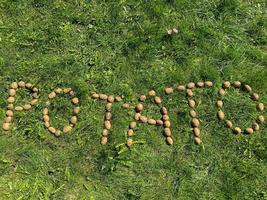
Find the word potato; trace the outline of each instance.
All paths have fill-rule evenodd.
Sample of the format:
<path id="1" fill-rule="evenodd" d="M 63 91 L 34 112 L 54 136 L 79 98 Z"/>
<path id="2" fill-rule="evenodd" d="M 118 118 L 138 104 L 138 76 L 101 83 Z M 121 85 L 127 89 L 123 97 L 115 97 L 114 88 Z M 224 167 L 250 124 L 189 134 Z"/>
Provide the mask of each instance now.
<path id="1" fill-rule="evenodd" d="M 215 106 L 218 108 L 217 115 L 218 119 L 224 122 L 227 128 L 231 129 L 236 134 L 246 133 L 247 134 L 252 134 L 260 129 L 260 124 L 265 121 L 263 114 L 264 108 L 264 104 L 259 102 L 260 98 L 258 94 L 253 92 L 251 87 L 238 81 L 233 82 L 225 81 L 222 85 L 218 92 L 218 98 Z M 69 133 L 78 122 L 78 116 L 81 111 L 79 107 L 79 100 L 75 92 L 70 88 L 56 88 L 55 90 L 48 94 L 48 99 L 45 103 L 45 106 L 43 110 L 43 115 L 44 127 L 50 132 L 56 136 L 60 136 Z M 168 109 L 163 104 L 160 96 L 154 90 L 150 90 L 146 95 L 141 95 L 139 98 L 139 103 L 134 107 L 135 113 L 132 120 L 129 125 L 127 133 L 127 140 L 126 144 L 130 147 L 134 142 L 134 132 L 137 126 L 137 123 L 142 123 L 154 126 L 161 126 L 167 144 L 171 145 L 174 143 L 171 128 L 172 125 L 168 113 Z M 252 100 L 258 102 L 256 107 L 259 112 L 257 119 L 253 122 L 250 127 L 240 128 L 242 127 L 235 126 L 231 119 L 226 119 L 224 112 L 224 106 L 223 97 L 231 86 L 241 91 L 249 93 Z M 21 82 L 13 82 L 9 88 L 8 93 L 6 117 L 2 126 L 5 131 L 10 131 L 12 122 L 16 112 L 26 111 L 32 109 L 37 104 L 39 97 L 39 91 L 37 87 L 30 83 Z M 193 130 L 194 140 L 196 144 L 201 144 L 201 125 L 195 110 L 196 106 L 196 101 L 194 98 L 194 90 L 198 88 L 209 88 L 213 87 L 213 83 L 209 80 L 204 82 L 191 82 L 185 85 L 180 84 L 175 87 L 169 87 L 165 88 L 165 94 L 168 95 L 177 92 L 184 92 L 188 99 L 188 105 L 190 108 L 191 125 Z M 63 94 L 67 94 L 74 107 L 73 108 L 73 115 L 70 117 L 69 124 L 65 125 L 63 131 L 51 125 L 49 114 L 49 107 L 53 99 L 58 95 L 62 95 Z M 91 97 L 96 100 L 101 100 L 105 101 L 105 118 L 102 133 L 101 144 L 105 145 L 108 141 L 108 136 L 112 126 L 111 120 L 112 118 L 112 106 L 115 102 L 119 102 L 122 104 L 122 108 L 129 109 L 130 107 L 129 103 L 123 101 L 122 97 L 118 96 L 104 94 L 100 93 L 92 92 Z M 151 98 L 158 107 L 162 117 L 158 119 L 150 118 L 141 113 L 145 109 L 144 104 L 148 98 Z M 28 104 L 22 105 L 15 105 L 16 93 L 18 89 L 28 90 L 32 96 L 32 100 Z"/>

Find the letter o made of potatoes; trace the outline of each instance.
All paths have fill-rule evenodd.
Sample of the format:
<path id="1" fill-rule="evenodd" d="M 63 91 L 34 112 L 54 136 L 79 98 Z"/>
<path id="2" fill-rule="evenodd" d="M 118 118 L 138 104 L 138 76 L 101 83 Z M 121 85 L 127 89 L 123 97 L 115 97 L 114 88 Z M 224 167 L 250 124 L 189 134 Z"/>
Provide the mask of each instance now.
<path id="1" fill-rule="evenodd" d="M 49 132 L 50 132 L 56 136 L 60 136 L 60 135 L 69 133 L 76 124 L 77 124 L 78 120 L 78 114 L 80 113 L 80 109 L 78 105 L 79 104 L 79 100 L 78 97 L 75 96 L 75 92 L 70 88 L 57 88 L 48 95 L 48 101 L 46 104 L 46 106 L 43 111 L 43 119 L 45 126 Z M 64 127 L 62 130 L 62 131 L 52 126 L 51 125 L 49 114 L 49 108 L 51 104 L 51 101 L 58 95 L 63 95 L 61 94 L 65 94 L 69 95 L 70 99 L 70 100 L 74 106 L 73 110 L 73 114 L 70 118 L 70 123 L 64 126 Z"/>

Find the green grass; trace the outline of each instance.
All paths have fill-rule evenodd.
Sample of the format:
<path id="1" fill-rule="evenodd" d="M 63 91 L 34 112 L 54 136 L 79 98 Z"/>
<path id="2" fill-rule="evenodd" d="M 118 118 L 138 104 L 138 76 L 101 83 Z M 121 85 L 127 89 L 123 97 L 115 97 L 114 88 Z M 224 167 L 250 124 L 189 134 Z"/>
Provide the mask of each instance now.
<path id="1" fill-rule="evenodd" d="M 41 96 L 39 103 L 35 108 L 27 112 L 16 112 L 12 130 L 7 133 L 0 130 L 0 199 L 90 199 L 103 200 L 107 199 L 176 200 L 267 199 L 267 128 L 266 123 L 262 126 L 260 132 L 251 136 L 236 136 L 217 119 L 215 104 L 217 97 L 217 91 L 224 80 L 238 80 L 251 85 L 254 90 L 260 94 L 263 102 L 267 103 L 266 8 L 264 1 L 234 0 L 206 0 L 106 1 L 84 0 L 67 1 L 59 0 L 0 0 L 0 124 L 5 117 L 7 89 L 11 82 L 22 80 L 36 84 L 40 90 Z M 139 95 L 145 93 L 150 89 L 154 89 L 162 95 L 164 103 L 170 110 L 174 140 L 174 146 L 166 146 L 160 128 L 139 125 L 135 139 L 143 142 L 126 151 L 124 146 L 127 128 L 134 112 L 121 109 L 119 104 L 114 104 L 113 130 L 107 146 L 101 146 L 100 142 L 104 113 L 104 103 L 89 98 L 90 91 L 94 91 L 125 96 L 126 101 L 135 103 Z M 77 125 L 70 134 L 56 139 L 43 127 L 42 112 L 48 93 L 60 86 L 74 88 L 80 98 L 82 111 Z M 216 85 L 210 90 L 198 90 L 196 98 L 198 104 L 197 111 L 202 123 L 202 135 L 203 145 L 194 146 L 185 95 L 177 93 L 170 96 L 163 96 L 163 87 L 200 80 L 212 80 Z M 225 98 L 227 116 L 232 116 L 234 122 L 242 126 L 249 124 L 256 113 L 255 104 L 248 98 L 241 99 L 246 94 L 230 92 Z M 54 102 L 54 126 L 62 127 L 70 115 L 70 102 L 63 98 L 57 98 Z M 148 115 L 158 116 L 157 108 L 148 103 Z M 167 30 L 174 27 L 178 28 L 178 33 L 170 37 L 166 37 Z M 26 100 L 28 93 L 23 93 Z"/>

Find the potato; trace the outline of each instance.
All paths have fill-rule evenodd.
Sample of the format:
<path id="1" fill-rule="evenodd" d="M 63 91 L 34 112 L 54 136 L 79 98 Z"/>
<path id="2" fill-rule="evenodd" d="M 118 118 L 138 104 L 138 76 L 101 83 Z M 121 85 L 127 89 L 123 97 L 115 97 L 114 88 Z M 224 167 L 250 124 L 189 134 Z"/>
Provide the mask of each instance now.
<path id="1" fill-rule="evenodd" d="M 107 103 L 105 109 L 106 107 L 106 111 L 110 112 L 112 109 L 112 103 Z"/>
<path id="2" fill-rule="evenodd" d="M 130 147 L 133 143 L 133 141 L 130 137 L 127 141 L 127 146 Z"/>
<path id="3" fill-rule="evenodd" d="M 233 131 L 234 131 L 235 134 L 240 134 L 242 132 L 241 128 L 237 127 L 235 127 Z"/>
<path id="4" fill-rule="evenodd" d="M 134 133 L 133 129 L 129 129 L 127 133 L 128 137 L 130 137 L 134 135 Z"/>
<path id="5" fill-rule="evenodd" d="M 195 137 L 199 137 L 201 132 L 200 133 L 200 129 L 196 127 L 196 128 L 193 129 L 193 134 L 194 132 Z"/>
<path id="6" fill-rule="evenodd" d="M 161 110 L 161 114 L 165 115 L 168 114 L 167 108 L 166 107 L 162 107 Z"/>
<path id="7" fill-rule="evenodd" d="M 141 115 L 139 119 L 141 122 L 146 123 L 147 123 L 147 117 Z"/>
<path id="8" fill-rule="evenodd" d="M 241 82 L 239 81 L 235 81 L 233 84 L 233 86 L 238 88 L 239 87 L 241 86 Z"/>
<path id="9" fill-rule="evenodd" d="M 23 109 L 25 110 L 29 110 L 33 107 L 29 104 L 25 104 L 24 106 L 23 104 Z"/>
<path id="10" fill-rule="evenodd" d="M 18 83 L 18 87 L 23 88 L 27 87 L 26 86 L 26 83 L 22 81 L 19 81 Z"/>
<path id="11" fill-rule="evenodd" d="M 105 128 L 109 130 L 110 128 L 111 130 L 111 122 L 107 120 L 106 120 L 104 124 L 105 124 Z"/>
<path id="12" fill-rule="evenodd" d="M 47 121 L 48 122 L 44 122 L 45 127 L 48 128 L 50 127 L 50 123 Z"/>
<path id="13" fill-rule="evenodd" d="M 113 103 L 114 101 L 115 100 L 113 95 L 109 95 L 107 99 L 109 101 L 107 102 Z"/>
<path id="14" fill-rule="evenodd" d="M 107 142 L 107 137 L 102 137 L 101 142 L 102 145 L 105 145 Z"/>
<path id="15" fill-rule="evenodd" d="M 115 99 L 115 101 L 120 102 L 122 101 L 122 98 L 120 96 L 116 96 Z"/>
<path id="16" fill-rule="evenodd" d="M 99 98 L 103 100 L 107 100 L 108 96 L 105 94 L 99 94 Z"/>
<path id="17" fill-rule="evenodd" d="M 196 104 L 194 100 L 190 99 L 188 102 L 189 107 L 194 108 Z"/>
<path id="18" fill-rule="evenodd" d="M 60 130 L 56 130 L 55 134 L 54 132 L 55 136 L 59 137 L 62 133 Z"/>
<path id="19" fill-rule="evenodd" d="M 194 117 L 192 118 L 196 117 L 197 113 L 193 110 L 190 110 L 190 113 L 189 113 L 191 117 Z"/>
<path id="20" fill-rule="evenodd" d="M 134 116 L 134 118 L 137 122 L 140 118 L 141 114 L 140 113 L 136 113 Z"/>
<path id="21" fill-rule="evenodd" d="M 139 98 L 140 101 L 145 101 L 146 100 L 146 96 L 145 95 L 141 95 Z"/>
<path id="22" fill-rule="evenodd" d="M 73 110 L 73 111 L 75 114 L 79 114 L 81 110 L 80 111 L 80 107 L 75 107 Z"/>
<path id="23" fill-rule="evenodd" d="M 205 86 L 208 87 L 212 87 L 213 85 L 214 84 L 210 81 L 205 81 Z"/>
<path id="24" fill-rule="evenodd" d="M 106 112 L 105 115 L 105 119 L 107 120 L 111 120 L 112 115 L 111 112 Z"/>
<path id="25" fill-rule="evenodd" d="M 219 112 L 218 110 L 217 115 L 220 120 L 223 120 L 225 116 L 224 112 L 220 111 Z"/>
<path id="26" fill-rule="evenodd" d="M 17 111 L 21 111 L 25 109 L 21 106 L 16 106 L 15 109 Z"/>
<path id="27" fill-rule="evenodd" d="M 52 99 L 56 97 L 56 93 L 55 92 L 51 92 L 48 96 L 49 99 Z"/>
<path id="28" fill-rule="evenodd" d="M 166 140 L 166 141 L 168 145 L 172 145 L 173 143 L 173 139 L 171 137 L 167 137 Z"/>
<path id="29" fill-rule="evenodd" d="M 164 121 L 168 121 L 170 119 L 168 115 L 162 115 L 162 120 Z"/>
<path id="30" fill-rule="evenodd" d="M 200 125 L 200 123 L 198 119 L 197 118 L 193 118 L 191 122 L 193 127 L 199 127 Z"/>
<path id="31" fill-rule="evenodd" d="M 6 116 L 11 117 L 13 117 L 14 114 L 12 110 L 7 110 L 6 112 Z"/>
<path id="32" fill-rule="evenodd" d="M 252 88 L 248 85 L 244 85 L 244 90 L 248 92 L 251 92 L 252 90 Z"/>
<path id="33" fill-rule="evenodd" d="M 7 100 L 8 103 L 14 103 L 15 102 L 15 98 L 11 96 L 11 98 L 10 96 Z"/>
<path id="34" fill-rule="evenodd" d="M 48 129 L 51 133 L 55 134 L 56 133 L 56 129 L 53 127 L 49 127 Z"/>
<path id="35" fill-rule="evenodd" d="M 186 90 L 187 94 L 188 97 L 192 97 L 193 95 L 193 91 L 190 89 L 188 89 Z"/>
<path id="36" fill-rule="evenodd" d="M 204 85 L 204 82 L 197 82 L 196 85 L 198 87 L 204 87 L 205 83 Z"/>
<path id="37" fill-rule="evenodd" d="M 259 103 L 257 106 L 257 109 L 262 112 L 264 109 L 264 104 L 263 103 Z"/>
<path id="38" fill-rule="evenodd" d="M 170 128 L 164 128 L 164 135 L 167 137 L 171 136 L 171 132 Z"/>
<path id="39" fill-rule="evenodd" d="M 12 104 L 8 104 L 7 109 L 12 110 L 14 109 L 14 105 Z"/>
<path id="40" fill-rule="evenodd" d="M 161 102 L 162 102 L 160 97 L 156 96 L 154 99 L 155 103 L 157 104 L 161 104 Z"/>
<path id="41" fill-rule="evenodd" d="M 49 111 L 48 108 L 44 108 L 43 113 L 43 115 L 48 115 Z"/>
<path id="42" fill-rule="evenodd" d="M 6 123 L 11 123 L 12 121 L 12 117 L 6 117 L 4 121 Z"/>
<path id="43" fill-rule="evenodd" d="M 128 103 L 124 103 L 122 106 L 124 109 L 128 109 L 130 106 Z"/>
<path id="44" fill-rule="evenodd" d="M 184 90 L 186 89 L 184 85 L 177 85 L 177 90 L 181 90 L 179 91 Z"/>
<path id="45" fill-rule="evenodd" d="M 144 105 L 140 103 L 139 103 L 136 105 L 136 109 L 135 107 L 136 112 L 140 112 L 144 109 Z"/>
<path id="46" fill-rule="evenodd" d="M 73 128 L 69 125 L 65 126 L 63 129 L 63 133 L 65 133 L 65 134 L 71 131 L 72 129 Z"/>
<path id="47" fill-rule="evenodd" d="M 129 126 L 130 129 L 135 129 L 136 127 L 136 122 L 134 121 L 132 121 Z"/>
<path id="48" fill-rule="evenodd" d="M 37 104 L 38 103 L 38 99 L 34 99 L 30 101 L 32 102 L 30 104 L 33 106 Z"/>
<path id="49" fill-rule="evenodd" d="M 216 104 L 218 108 L 222 108 L 223 106 L 223 101 L 219 100 L 218 100 Z"/>
<path id="50" fill-rule="evenodd" d="M 156 125 L 156 120 L 149 118 L 151 119 L 148 119 L 147 123 L 148 121 L 148 124 L 152 125 Z"/>
<path id="51" fill-rule="evenodd" d="M 226 94 L 224 93 L 226 93 L 224 89 L 220 89 L 218 92 L 219 95 L 222 96 Z"/>
<path id="52" fill-rule="evenodd" d="M 44 122 L 49 122 L 50 119 L 48 115 L 43 115 L 43 118 Z"/>
<path id="53" fill-rule="evenodd" d="M 170 94 L 173 93 L 173 88 L 169 87 L 170 88 L 165 88 L 165 92 L 166 94 Z"/>
<path id="54" fill-rule="evenodd" d="M 14 89 L 9 89 L 8 93 L 10 97 L 11 95 L 12 97 L 16 95 L 16 90 Z"/>
<path id="55" fill-rule="evenodd" d="M 78 120 L 76 116 L 72 116 L 70 121 L 74 126 L 76 124 Z"/>
<path id="56" fill-rule="evenodd" d="M 63 89 L 62 88 L 58 88 L 54 91 L 58 94 L 62 94 L 63 93 Z M 94 94 L 95 94 L 95 93 L 94 92 Z M 92 96 L 93 96 L 93 95 L 92 94 Z M 99 96 L 99 95 L 98 94 L 98 96 Z"/>
<path id="57" fill-rule="evenodd" d="M 159 125 L 163 125 L 163 121 L 161 120 L 156 120 L 156 124 Z"/>
<path id="58" fill-rule="evenodd" d="M 228 81 L 225 81 L 223 84 L 224 89 L 225 88 L 229 88 L 231 85 L 232 84 Z"/>
<path id="59" fill-rule="evenodd" d="M 156 96 L 156 92 L 154 90 L 150 90 L 148 93 L 148 95 L 154 97 L 152 96 Z"/>
<path id="60" fill-rule="evenodd" d="M 259 100 L 260 97 L 259 96 L 257 93 L 253 93 L 251 97 L 252 99 L 256 101 Z"/>
<path id="61" fill-rule="evenodd" d="M 92 96 L 92 98 L 97 99 L 101 96 L 100 95 L 96 93 L 93 93 Z"/>
<path id="62" fill-rule="evenodd" d="M 225 123 L 228 128 L 232 128 L 233 126 L 232 122 L 230 120 L 226 120 Z"/>
<path id="63" fill-rule="evenodd" d="M 254 132 L 252 128 L 246 128 L 246 130 L 245 130 L 247 134 L 252 134 Z"/>
<path id="64" fill-rule="evenodd" d="M 171 127 L 171 122 L 169 121 L 164 121 L 164 127 L 168 127 L 167 128 Z"/>
<path id="65" fill-rule="evenodd" d="M 103 136 L 107 137 L 108 135 L 108 130 L 107 129 L 103 129 L 102 132 L 102 136 Z"/>
<path id="66" fill-rule="evenodd" d="M 266 120 L 265 119 L 263 115 L 259 115 L 261 116 L 258 116 L 258 120 L 261 124 L 262 123 Z"/>
<path id="67" fill-rule="evenodd" d="M 10 88 L 15 89 L 19 88 L 18 87 L 18 86 L 17 82 L 13 82 L 12 84 L 11 82 Z"/>
<path id="68" fill-rule="evenodd" d="M 3 126 L 2 126 L 5 131 L 11 130 L 10 129 L 10 123 L 3 123 Z"/>
<path id="69" fill-rule="evenodd" d="M 186 86 L 188 89 L 191 89 L 195 87 L 195 83 L 193 82 L 188 83 Z"/>
<path id="70" fill-rule="evenodd" d="M 255 123 L 252 124 L 252 127 L 254 131 L 258 131 L 260 128 L 259 124 L 255 122 Z"/>
<path id="71" fill-rule="evenodd" d="M 201 140 L 199 137 L 194 137 L 194 140 L 195 144 L 200 145 L 202 141 Z"/>
<path id="72" fill-rule="evenodd" d="M 30 89 L 34 86 L 30 83 L 26 83 L 25 87 L 29 89 Z"/>
<path id="73" fill-rule="evenodd" d="M 79 103 L 79 99 L 76 97 L 72 99 L 72 103 L 74 104 L 78 104 Z"/>

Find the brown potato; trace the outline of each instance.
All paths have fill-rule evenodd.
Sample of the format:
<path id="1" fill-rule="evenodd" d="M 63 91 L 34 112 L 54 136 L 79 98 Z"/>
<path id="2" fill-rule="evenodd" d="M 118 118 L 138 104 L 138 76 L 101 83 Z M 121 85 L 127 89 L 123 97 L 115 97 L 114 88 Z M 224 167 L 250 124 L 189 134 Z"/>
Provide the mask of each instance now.
<path id="1" fill-rule="evenodd" d="M 254 131 L 258 131 L 260 128 L 259 124 L 255 122 L 255 123 L 252 124 L 252 127 Z"/>
<path id="2" fill-rule="evenodd" d="M 151 119 L 148 119 L 147 123 L 148 121 L 148 124 L 152 125 L 156 125 L 156 120 L 149 118 Z"/>
<path id="3" fill-rule="evenodd" d="M 204 87 L 205 83 L 204 85 L 204 82 L 197 82 L 196 85 L 198 87 Z"/>
<path id="4" fill-rule="evenodd" d="M 199 127 L 200 125 L 200 123 L 198 119 L 197 118 L 193 118 L 191 122 L 193 127 Z"/>
<path id="5" fill-rule="evenodd" d="M 127 146 L 130 147 L 133 143 L 133 141 L 130 137 L 127 141 Z"/>
<path id="6" fill-rule="evenodd" d="M 253 93 L 251 97 L 252 99 L 256 101 L 259 100 L 260 97 L 259 96 L 257 93 Z"/>
<path id="7" fill-rule="evenodd" d="M 171 136 L 171 132 L 170 128 L 164 128 L 164 135 L 167 137 Z"/>
<path id="8" fill-rule="evenodd" d="M 245 130 L 247 134 L 251 134 L 255 131 L 251 128 L 246 128 L 246 130 Z"/>
<path id="9" fill-rule="evenodd" d="M 154 99 L 155 103 L 157 104 L 161 104 L 161 102 L 162 102 L 160 97 L 156 96 Z"/>
<path id="10" fill-rule="evenodd" d="M 139 98 L 140 101 L 145 101 L 146 100 L 146 96 L 145 95 L 141 95 Z"/>
<path id="11" fill-rule="evenodd" d="M 130 106 L 128 103 L 124 103 L 122 106 L 124 109 L 128 109 Z"/>
<path id="12" fill-rule="evenodd" d="M 194 100 L 190 99 L 188 102 L 189 107 L 194 108 L 196 104 Z"/>
<path id="13" fill-rule="evenodd" d="M 105 119 L 107 120 L 111 120 L 112 115 L 111 112 L 106 112 L 105 115 Z"/>
<path id="14" fill-rule="evenodd" d="M 43 118 L 44 122 L 49 122 L 50 119 L 48 115 L 43 115 Z"/>
<path id="15" fill-rule="evenodd" d="M 201 140 L 199 137 L 195 137 L 194 140 L 195 144 L 200 145 L 202 141 Z"/>
<path id="16" fill-rule="evenodd" d="M 161 110 L 161 114 L 165 115 L 168 114 L 167 108 L 166 107 L 162 107 Z"/>
<path id="17" fill-rule="evenodd" d="M 191 89 L 195 87 L 195 83 L 193 82 L 188 83 L 186 86 L 188 89 Z"/>
<path id="18" fill-rule="evenodd" d="M 172 145 L 173 143 L 173 139 L 171 137 L 167 137 L 166 140 L 166 141 L 168 145 Z"/>
<path id="19" fill-rule="evenodd" d="M 219 100 L 218 100 L 216 104 L 218 108 L 222 108 L 223 106 L 223 101 Z"/>
<path id="20" fill-rule="evenodd" d="M 7 99 L 8 104 L 9 103 L 14 103 L 15 102 L 15 98 L 11 96 Z"/>
<path id="21" fill-rule="evenodd" d="M 186 90 L 187 94 L 188 97 L 192 97 L 193 95 L 193 91 L 190 89 L 188 89 Z"/>
<path id="22" fill-rule="evenodd" d="M 24 110 L 22 106 L 16 106 L 15 109 L 16 111 L 20 111 Z"/>
<path id="23" fill-rule="evenodd" d="M 111 122 L 107 120 L 105 122 L 105 128 L 109 130 L 110 128 L 111 130 Z"/>
<path id="24" fill-rule="evenodd" d="M 97 99 L 101 96 L 100 95 L 96 93 L 93 93 L 92 96 L 92 98 Z"/>
<path id="25" fill-rule="evenodd" d="M 138 112 L 140 112 L 144 109 L 144 105 L 142 103 L 138 103 L 136 106 L 135 110 Z"/>
<path id="26" fill-rule="evenodd" d="M 79 99 L 76 97 L 72 99 L 72 103 L 74 104 L 78 104 L 79 103 Z"/>
<path id="27" fill-rule="evenodd" d="M 115 99 L 115 101 L 120 102 L 122 101 L 122 98 L 120 96 L 116 96 Z"/>
<path id="28" fill-rule="evenodd" d="M 17 82 L 13 82 L 12 84 L 11 82 L 10 88 L 15 89 L 19 88 L 18 87 L 18 86 Z"/>
<path id="29" fill-rule="evenodd" d="M 257 106 L 257 109 L 262 112 L 264 109 L 264 104 L 263 103 L 259 103 Z"/>
<path id="30" fill-rule="evenodd" d="M 166 94 L 170 94 L 173 93 L 173 88 L 169 87 L 170 88 L 165 88 L 165 92 Z"/>
<path id="31" fill-rule="evenodd" d="M 11 95 L 13 98 L 16 94 L 16 90 L 14 89 L 9 89 L 8 93 L 10 97 Z"/>
<path id="32" fill-rule="evenodd" d="M 168 127 L 167 128 L 171 127 L 171 122 L 169 121 L 164 121 L 164 127 Z"/>
<path id="33" fill-rule="evenodd" d="M 220 89 L 218 92 L 219 95 L 222 96 L 226 94 L 224 93 L 226 93 L 224 89 Z"/>
<path id="34" fill-rule="evenodd" d="M 63 129 L 63 133 L 67 133 L 71 131 L 72 129 L 73 128 L 69 125 L 65 126 Z"/>
<path id="35" fill-rule="evenodd" d="M 206 81 L 204 82 L 206 87 L 212 87 L 213 85 L 214 84 L 210 81 Z"/>
<path id="36" fill-rule="evenodd" d="M 150 90 L 148 93 L 149 96 L 156 96 L 156 92 L 154 90 Z"/>
<path id="37" fill-rule="evenodd" d="M 6 123 L 11 123 L 12 121 L 12 117 L 6 117 L 4 121 Z"/>
<path id="38" fill-rule="evenodd" d="M 74 126 L 76 124 L 78 120 L 76 116 L 72 116 L 70 121 Z"/>
<path id="39" fill-rule="evenodd" d="M 147 117 L 141 115 L 139 119 L 141 122 L 146 123 L 147 123 L 147 119 L 148 121 Z"/>
<path id="40" fill-rule="evenodd" d="M 101 142 L 102 145 L 105 145 L 107 142 L 107 137 L 102 137 Z"/>
<path id="41" fill-rule="evenodd" d="M 244 85 L 244 90 L 248 92 L 251 92 L 252 90 L 252 88 L 248 85 Z"/>
<path id="42" fill-rule="evenodd" d="M 170 119 L 168 115 L 166 114 L 167 115 L 162 115 L 162 120 L 164 121 L 168 121 Z"/>
<path id="43" fill-rule="evenodd" d="M 258 116 L 258 120 L 261 124 L 262 123 L 266 120 L 265 119 L 263 115 L 259 115 L 261 116 Z"/>
<path id="44" fill-rule="evenodd" d="M 217 115 L 220 120 L 223 120 L 225 116 L 224 112 L 220 111 L 219 112 L 218 110 Z"/>
<path id="45" fill-rule="evenodd" d="M 131 130 L 132 129 L 135 129 L 136 127 L 136 122 L 134 121 L 132 121 L 129 126 Z"/>
<path id="46" fill-rule="evenodd" d="M 230 120 L 226 120 L 225 123 L 228 128 L 232 128 L 233 126 L 232 122 Z"/>
<path id="47" fill-rule="evenodd" d="M 107 100 L 108 96 L 105 94 L 99 94 L 99 98 L 103 100 Z"/>
<path id="48" fill-rule="evenodd" d="M 186 89 L 184 85 L 177 85 L 177 90 L 181 90 L 179 91 L 184 90 Z"/>
<path id="49" fill-rule="evenodd" d="M 53 127 L 49 127 L 48 129 L 51 133 L 55 134 L 56 133 L 56 129 Z"/>
<path id="50" fill-rule="evenodd" d="M 55 92 L 51 92 L 48 96 L 49 99 L 52 99 L 56 97 L 56 93 Z"/>
<path id="51" fill-rule="evenodd" d="M 194 110 L 190 110 L 190 113 L 189 113 L 191 117 L 194 117 L 192 118 L 196 117 L 197 114 L 196 113 Z"/>
<path id="52" fill-rule="evenodd" d="M 193 130 L 195 137 L 199 137 L 201 132 L 200 133 L 200 129 L 196 127 L 196 128 L 193 129 Z"/>
<path id="53" fill-rule="evenodd" d="M 233 131 L 234 131 L 235 134 L 240 134 L 242 132 L 241 128 L 237 127 L 235 127 Z"/>
<path id="54" fill-rule="evenodd" d="M 26 86 L 26 83 L 22 81 L 18 82 L 18 87 L 23 88 L 27 87 Z"/>
<path id="55" fill-rule="evenodd" d="M 107 103 L 106 106 L 106 111 L 110 112 L 112 109 L 112 103 Z"/>
<path id="56" fill-rule="evenodd" d="M 134 118 L 137 122 L 140 118 L 141 114 L 140 113 L 136 113 L 134 116 Z"/>
<path id="57" fill-rule="evenodd" d="M 75 107 L 73 110 L 73 111 L 75 114 L 79 114 L 81 110 L 80 111 L 80 107 Z"/>
<path id="58" fill-rule="evenodd" d="M 157 125 L 163 125 L 163 121 L 161 120 L 156 120 Z"/>
<path id="59" fill-rule="evenodd" d="M 102 132 L 102 136 L 103 136 L 107 137 L 108 135 L 108 130 L 107 129 L 103 129 Z"/>
<path id="60" fill-rule="evenodd" d="M 29 110 L 33 107 L 29 104 L 25 104 L 24 106 L 23 104 L 23 109 L 25 110 Z"/>
<path id="61" fill-rule="evenodd" d="M 109 95 L 107 99 L 109 101 L 107 102 L 113 103 L 115 100 L 113 95 Z"/>
<path id="62" fill-rule="evenodd" d="M 129 129 L 127 133 L 128 137 L 130 137 L 134 135 L 134 133 L 133 129 Z"/>
<path id="63" fill-rule="evenodd" d="M 236 81 L 233 83 L 234 87 L 238 87 L 237 88 L 241 86 L 241 82 L 240 81 Z"/>
<path id="64" fill-rule="evenodd" d="M 2 126 L 5 131 L 11 130 L 10 129 L 10 123 L 3 123 L 3 126 Z"/>
<path id="65" fill-rule="evenodd" d="M 225 81 L 223 84 L 224 89 L 225 88 L 229 88 L 231 85 L 232 84 L 228 81 Z"/>
<path id="66" fill-rule="evenodd" d="M 13 117 L 14 114 L 12 110 L 7 110 L 6 112 L 6 116 L 11 117 Z"/>

